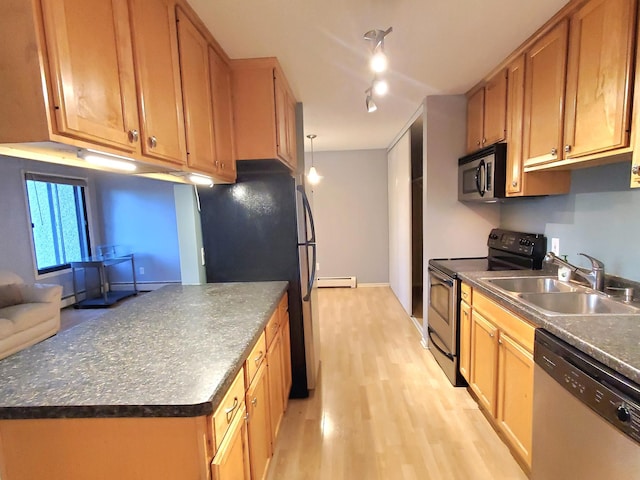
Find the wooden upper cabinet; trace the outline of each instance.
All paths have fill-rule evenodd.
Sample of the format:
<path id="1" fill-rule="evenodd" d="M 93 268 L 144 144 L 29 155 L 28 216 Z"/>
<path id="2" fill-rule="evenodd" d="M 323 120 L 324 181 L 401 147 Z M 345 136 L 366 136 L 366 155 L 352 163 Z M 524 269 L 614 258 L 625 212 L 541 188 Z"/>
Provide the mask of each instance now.
<path id="1" fill-rule="evenodd" d="M 524 173 L 523 168 L 523 133 L 524 111 L 525 61 L 524 54 L 512 62 L 508 69 L 507 134 L 507 143 L 506 188 L 507 196 L 526 196 L 564 194 L 570 192 L 571 175 L 570 171 L 539 171 Z"/>
<path id="2" fill-rule="evenodd" d="M 480 88 L 469 96 L 467 100 L 467 152 L 469 153 L 482 148 L 484 114 L 483 116 L 485 89 L 484 88 Z"/>
<path id="3" fill-rule="evenodd" d="M 523 145 L 524 165 L 529 165 L 553 161 L 559 158 L 563 136 L 564 105 L 568 27 L 567 20 L 561 22 L 553 29 L 537 41 L 526 54 L 524 121 Z"/>
<path id="4" fill-rule="evenodd" d="M 141 128 L 141 146 L 143 155 L 156 159 L 180 165 L 186 163 L 186 148 L 181 85 L 176 26 L 175 2 L 171 0 L 129 0 L 133 41 L 135 66 Z"/>
<path id="5" fill-rule="evenodd" d="M 485 92 L 484 97 L 484 123 L 483 146 L 491 145 L 505 139 L 506 135 L 506 123 L 507 91 L 508 79 L 506 70 L 502 70 L 488 80 L 484 88 Z"/>
<path id="6" fill-rule="evenodd" d="M 236 170 L 235 149 L 233 135 L 233 115 L 231 81 L 231 71 L 229 65 L 213 47 L 209 46 L 209 57 L 213 107 L 216 159 L 215 163 L 218 176 L 229 181 L 234 181 L 236 177 Z"/>
<path id="7" fill-rule="evenodd" d="M 506 131 L 507 80 L 507 70 L 502 70 L 487 81 L 485 85 L 471 93 L 467 101 L 467 151 L 472 152 L 505 139 Z"/>
<path id="8" fill-rule="evenodd" d="M 238 160 L 279 159 L 292 170 L 296 167 L 295 142 L 295 99 L 291 92 L 277 59 L 271 57 L 263 58 L 232 60 L 233 105 L 235 145 Z"/>
<path id="9" fill-rule="evenodd" d="M 629 138 L 630 99 L 632 56 L 634 49 L 634 33 L 636 0 L 591 0 L 571 16 L 569 30 L 569 50 L 567 76 L 564 158 L 572 158 L 628 146 Z"/>
<path id="10" fill-rule="evenodd" d="M 138 151 L 138 117 L 128 8 L 126 0 L 115 0 L 107 2 L 99 0 L 42 0 L 42 9 L 50 72 L 57 133 L 85 141 L 109 146 L 127 152 Z"/>
<path id="11" fill-rule="evenodd" d="M 212 94 L 210 79 L 209 48 L 207 40 L 181 8 L 177 8 L 179 50 L 187 146 L 187 165 L 192 169 L 209 174 L 215 174 L 215 153 Z"/>

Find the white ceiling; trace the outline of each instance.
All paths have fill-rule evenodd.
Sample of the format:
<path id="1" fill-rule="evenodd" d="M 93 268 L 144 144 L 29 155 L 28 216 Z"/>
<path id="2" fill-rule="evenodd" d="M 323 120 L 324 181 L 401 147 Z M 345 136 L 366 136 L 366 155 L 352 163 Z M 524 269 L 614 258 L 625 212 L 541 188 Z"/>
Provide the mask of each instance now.
<path id="1" fill-rule="evenodd" d="M 524 41 L 565 4 L 568 0 L 188 0 L 231 58 L 270 56 L 278 57 L 296 98 L 304 104 L 304 134 L 315 133 L 314 151 L 386 148 L 428 95 L 464 93 Z M 379 109 L 372 114 L 365 111 L 365 92 L 374 77 L 367 67 L 371 43 L 363 39 L 364 32 L 373 29 L 386 29 L 391 25 L 394 29 L 385 39 L 385 50 L 390 60 L 390 70 L 386 75 L 391 88 L 386 97 L 376 100 Z"/>

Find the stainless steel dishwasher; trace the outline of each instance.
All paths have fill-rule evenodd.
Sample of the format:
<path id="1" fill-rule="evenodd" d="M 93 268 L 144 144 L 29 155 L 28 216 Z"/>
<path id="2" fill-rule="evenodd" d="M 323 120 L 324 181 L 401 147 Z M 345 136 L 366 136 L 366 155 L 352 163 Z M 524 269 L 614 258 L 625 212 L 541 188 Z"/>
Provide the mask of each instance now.
<path id="1" fill-rule="evenodd" d="M 534 367 L 532 479 L 539 480 L 597 479 L 618 480 L 640 479 L 640 387 L 592 358 L 542 329 L 538 329 L 535 336 Z"/>

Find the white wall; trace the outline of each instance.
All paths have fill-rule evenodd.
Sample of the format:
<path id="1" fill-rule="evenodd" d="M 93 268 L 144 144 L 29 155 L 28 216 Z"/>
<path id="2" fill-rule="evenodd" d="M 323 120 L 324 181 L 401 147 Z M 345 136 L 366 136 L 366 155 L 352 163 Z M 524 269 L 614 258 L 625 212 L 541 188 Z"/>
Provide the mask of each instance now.
<path id="1" fill-rule="evenodd" d="M 321 182 L 311 188 L 307 185 L 307 193 L 311 199 L 315 219 L 318 248 L 319 277 L 356 276 L 359 284 L 367 283 L 384 284 L 389 283 L 388 261 L 387 166 L 385 150 L 358 150 L 354 151 L 314 152 L 314 164 L 322 178 Z M 308 171 L 311 161 L 311 155 L 307 153 L 304 158 Z"/>
<path id="2" fill-rule="evenodd" d="M 491 229 L 498 226 L 500 222 L 500 204 L 479 204 L 459 202 L 457 197 L 458 167 L 457 159 L 465 154 L 466 122 L 466 98 L 463 94 L 454 96 L 430 96 L 425 99 L 424 106 L 423 138 L 424 144 L 424 247 L 425 275 L 427 270 L 426 264 L 430 258 L 440 258 L 486 256 L 487 252 L 486 240 Z M 425 285 L 429 284 L 425 278 Z"/>
<path id="3" fill-rule="evenodd" d="M 389 277 L 390 285 L 396 296 L 409 315 L 412 313 L 412 258 L 411 183 L 411 145 L 410 134 L 408 130 L 388 152 L 389 229 Z"/>

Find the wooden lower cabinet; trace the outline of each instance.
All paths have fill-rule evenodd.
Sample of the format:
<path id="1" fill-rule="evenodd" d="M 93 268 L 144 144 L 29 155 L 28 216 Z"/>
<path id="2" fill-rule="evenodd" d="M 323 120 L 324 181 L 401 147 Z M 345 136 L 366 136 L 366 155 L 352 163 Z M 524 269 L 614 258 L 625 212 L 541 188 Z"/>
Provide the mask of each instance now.
<path id="1" fill-rule="evenodd" d="M 465 320 L 464 309 L 461 314 L 461 371 L 464 367 L 464 348 L 468 341 L 469 366 L 467 374 L 470 387 L 482 408 L 487 412 L 497 428 L 502 432 L 509 446 L 523 464 L 530 468 L 531 462 L 533 391 L 533 343 L 535 328 L 530 324 L 474 290 L 471 308 L 470 333 L 464 326 Z"/>
<path id="2" fill-rule="evenodd" d="M 271 441 L 273 446 L 276 439 L 278 430 L 284 413 L 284 406 L 283 385 L 284 381 L 283 374 L 283 358 L 282 337 L 281 332 L 279 329 L 268 350 L 267 356 L 269 395 Z"/>
<path id="3" fill-rule="evenodd" d="M 517 342 L 506 334 L 501 332 L 499 342 L 498 401 L 497 419 L 502 431 L 506 436 L 512 447 L 516 449 L 527 465 L 531 465 L 533 379 L 534 363 L 532 353 L 528 351 Z"/>
<path id="4" fill-rule="evenodd" d="M 490 322 L 474 310 L 472 314 L 471 337 L 471 376 L 470 387 L 477 396 L 480 403 L 493 417 L 496 413 L 496 386 L 498 361 L 498 354 L 497 350 L 498 342 L 498 329 Z"/>
<path id="5" fill-rule="evenodd" d="M 246 402 L 248 414 L 249 461 L 252 480 L 260 480 L 266 477 L 267 467 L 272 453 L 271 446 L 270 419 L 266 364 L 263 363 L 258 370 L 249 388 L 246 393 Z"/>
<path id="6" fill-rule="evenodd" d="M 471 374 L 471 360 L 470 356 L 471 352 L 471 307 L 466 302 L 462 301 L 461 303 L 460 316 L 460 339 L 459 362 L 459 366 L 460 372 L 465 379 L 469 382 L 471 379 L 470 372 Z"/>
<path id="7" fill-rule="evenodd" d="M 248 449 L 248 440 L 246 416 L 246 409 L 243 402 L 241 406 L 236 413 L 232 422 L 211 464 L 211 474 L 213 480 L 250 480 Z"/>

